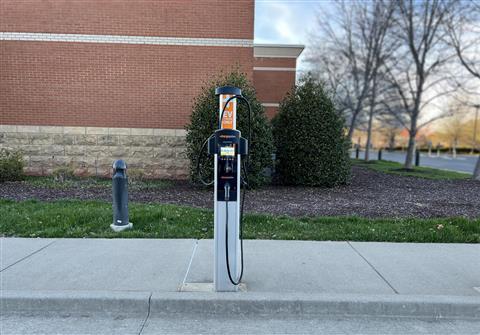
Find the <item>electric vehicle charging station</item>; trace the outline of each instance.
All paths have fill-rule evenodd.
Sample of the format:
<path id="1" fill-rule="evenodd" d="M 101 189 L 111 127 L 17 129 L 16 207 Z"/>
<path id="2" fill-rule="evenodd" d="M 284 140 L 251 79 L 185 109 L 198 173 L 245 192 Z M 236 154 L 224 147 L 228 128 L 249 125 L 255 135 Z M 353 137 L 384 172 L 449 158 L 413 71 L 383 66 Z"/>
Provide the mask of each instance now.
<path id="1" fill-rule="evenodd" d="M 250 117 L 251 111 L 249 103 L 242 95 L 240 88 L 229 86 L 217 87 L 215 92 L 219 99 L 219 128 L 205 142 L 200 153 L 203 151 L 203 147 L 208 143 L 208 154 L 214 157 L 214 278 L 214 290 L 220 292 L 237 291 L 243 275 L 243 258 L 242 223 L 241 189 L 242 179 L 241 175 L 242 167 L 246 178 L 247 168 L 242 163 L 242 156 L 246 156 L 248 161 L 248 142 L 236 128 L 237 99 L 245 101 L 248 105 L 249 115 L 249 138 L 250 136 Z M 212 183 L 201 182 L 210 186 Z"/>

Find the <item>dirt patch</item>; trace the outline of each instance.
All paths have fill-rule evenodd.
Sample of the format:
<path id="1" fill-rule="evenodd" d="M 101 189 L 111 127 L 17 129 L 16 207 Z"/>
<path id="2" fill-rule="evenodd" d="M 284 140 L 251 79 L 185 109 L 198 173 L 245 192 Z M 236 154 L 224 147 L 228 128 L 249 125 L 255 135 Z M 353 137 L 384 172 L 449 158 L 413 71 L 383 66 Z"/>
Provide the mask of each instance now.
<path id="1" fill-rule="evenodd" d="M 328 188 L 269 186 L 261 189 L 248 191 L 245 207 L 246 212 L 266 213 L 278 215 L 301 216 L 337 216 L 388 217 L 409 218 L 457 217 L 480 218 L 480 183 L 472 180 L 429 180 L 412 177 L 405 177 L 381 173 L 358 167 L 353 167 L 353 177 L 349 185 L 327 189 Z M 0 183 L 0 198 L 17 200 L 36 199 L 46 201 L 66 199 L 100 200 L 111 201 L 111 190 L 107 187 L 54 189 L 43 187 L 33 186 L 25 182 Z M 175 182 L 165 188 L 139 191 L 131 190 L 129 194 L 130 201 L 166 203 L 206 208 L 213 208 L 212 190 L 190 185 L 188 182 Z"/>

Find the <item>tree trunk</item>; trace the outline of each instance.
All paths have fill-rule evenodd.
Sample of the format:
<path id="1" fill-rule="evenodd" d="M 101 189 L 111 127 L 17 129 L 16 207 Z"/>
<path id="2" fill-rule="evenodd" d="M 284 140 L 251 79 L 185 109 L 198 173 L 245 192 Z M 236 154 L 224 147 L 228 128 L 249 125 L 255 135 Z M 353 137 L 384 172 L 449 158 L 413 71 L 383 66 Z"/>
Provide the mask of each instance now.
<path id="1" fill-rule="evenodd" d="M 352 117 L 350 124 L 349 130 L 348 133 L 348 138 L 350 142 L 352 142 L 353 132 L 354 132 L 356 120 L 358 113 L 357 114 L 353 114 Z"/>
<path id="2" fill-rule="evenodd" d="M 477 146 L 477 127 L 479 111 L 479 105 L 476 105 L 476 110 L 474 123 L 473 138 L 472 150 L 472 154 L 474 154 Z"/>
<path id="3" fill-rule="evenodd" d="M 372 132 L 373 114 L 373 108 L 372 108 L 369 115 L 368 127 L 367 134 L 367 139 L 365 153 L 365 161 L 369 161 L 369 157 L 371 142 Z"/>
<path id="4" fill-rule="evenodd" d="M 416 144 L 417 126 L 417 122 L 416 117 L 412 117 L 410 125 L 409 133 L 409 137 L 407 151 L 404 168 L 407 169 L 413 169 L 413 161 L 415 154 Z"/>
<path id="5" fill-rule="evenodd" d="M 393 130 L 389 136 L 389 151 L 393 152 L 395 149 L 395 136 L 396 138 L 395 132 L 394 133 Z"/>
<path id="6" fill-rule="evenodd" d="M 413 169 L 413 161 L 415 153 L 415 135 L 410 134 L 408 143 L 407 152 L 405 163 L 405 169 Z"/>
<path id="7" fill-rule="evenodd" d="M 480 155 L 479 155 L 476 165 L 473 175 L 473 179 L 476 180 L 480 181 Z"/>
<path id="8" fill-rule="evenodd" d="M 369 118 L 368 122 L 367 139 L 365 155 L 365 161 L 369 161 L 370 145 L 371 147 L 372 129 L 373 119 L 375 110 L 376 94 L 376 70 L 374 70 L 373 75 L 372 91 L 371 94 L 370 103 Z"/>

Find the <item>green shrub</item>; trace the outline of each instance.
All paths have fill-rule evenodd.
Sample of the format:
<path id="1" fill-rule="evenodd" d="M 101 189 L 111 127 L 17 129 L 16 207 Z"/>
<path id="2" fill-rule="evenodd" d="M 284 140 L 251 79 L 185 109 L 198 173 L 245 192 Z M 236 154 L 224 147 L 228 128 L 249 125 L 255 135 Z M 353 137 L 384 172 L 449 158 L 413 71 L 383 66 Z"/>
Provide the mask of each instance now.
<path id="1" fill-rule="evenodd" d="M 24 164 L 23 157 L 20 151 L 11 151 L 4 149 L 0 149 L 0 182 L 11 181 L 15 181 L 23 179 L 23 170 Z"/>
<path id="2" fill-rule="evenodd" d="M 129 168 L 127 171 L 128 178 L 130 183 L 141 183 L 146 181 L 147 179 L 145 173 L 146 172 L 142 169 L 136 168 Z"/>
<path id="3" fill-rule="evenodd" d="M 350 176 L 351 167 L 348 152 L 349 143 L 344 130 L 344 120 L 335 110 L 332 100 L 326 92 L 322 84 L 315 81 L 309 74 L 287 95 L 280 105 L 279 112 L 273 121 L 273 130 L 276 148 L 276 171 L 278 179 L 282 184 L 332 187 L 333 186 L 347 183 Z"/>
<path id="4" fill-rule="evenodd" d="M 70 166 L 62 166 L 57 168 L 52 171 L 52 175 L 54 179 L 55 182 L 63 183 L 74 178 L 74 169 Z"/>
<path id="5" fill-rule="evenodd" d="M 190 161 L 190 176 L 193 181 L 198 181 L 196 169 L 198 156 L 202 144 L 218 127 L 219 103 L 214 91 L 216 87 L 229 85 L 241 88 L 243 96 L 249 100 L 252 110 L 251 140 L 250 148 L 248 179 L 250 188 L 270 182 L 270 177 L 265 174 L 265 170 L 271 167 L 272 163 L 271 155 L 273 151 L 273 139 L 270 124 L 265 115 L 264 108 L 256 98 L 256 94 L 252 85 L 244 74 L 236 70 L 228 74 L 220 76 L 206 85 L 194 102 L 190 124 L 186 126 L 187 134 L 186 138 L 187 146 L 187 155 Z M 241 132 L 243 137 L 248 138 L 248 110 L 244 102 L 238 101 L 237 106 L 237 127 Z M 213 159 L 204 152 L 201 159 L 201 174 L 205 180 L 211 180 L 213 176 Z"/>

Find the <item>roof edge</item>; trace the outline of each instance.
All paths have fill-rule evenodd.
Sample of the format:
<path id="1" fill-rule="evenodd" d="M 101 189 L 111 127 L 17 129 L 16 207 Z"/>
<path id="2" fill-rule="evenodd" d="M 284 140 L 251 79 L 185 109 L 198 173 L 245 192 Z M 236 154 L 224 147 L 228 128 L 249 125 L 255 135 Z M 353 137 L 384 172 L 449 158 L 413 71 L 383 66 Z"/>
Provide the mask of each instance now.
<path id="1" fill-rule="evenodd" d="M 305 47 L 304 45 L 296 44 L 254 44 L 254 56 L 257 57 L 282 58 L 298 58 L 303 51 Z"/>

